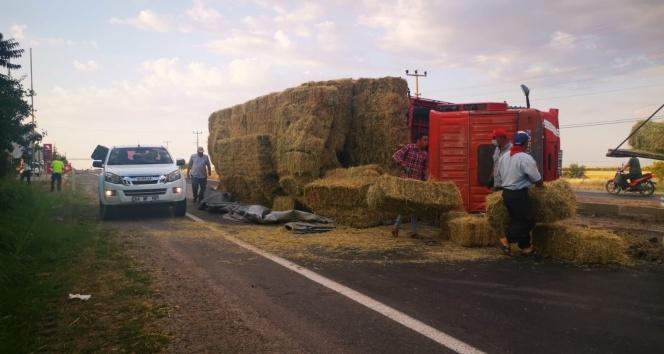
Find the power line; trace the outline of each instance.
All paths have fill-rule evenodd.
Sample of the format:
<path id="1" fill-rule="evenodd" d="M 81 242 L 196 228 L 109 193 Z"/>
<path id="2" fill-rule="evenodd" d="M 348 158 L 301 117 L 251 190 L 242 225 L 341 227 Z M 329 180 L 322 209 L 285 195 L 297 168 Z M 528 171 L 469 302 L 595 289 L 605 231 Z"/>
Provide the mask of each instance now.
<path id="1" fill-rule="evenodd" d="M 202 133 L 202 131 L 193 131 L 193 134 L 197 135 L 196 136 L 196 148 L 197 150 L 200 145 L 199 144 L 199 135 L 203 134 Z"/>
<path id="2" fill-rule="evenodd" d="M 581 123 L 565 125 L 561 125 L 559 129 L 564 129 L 579 128 L 599 126 L 620 124 L 636 122 L 641 121 L 647 119 L 647 117 L 640 118 L 633 118 L 616 120 L 600 121 Z M 664 118 L 664 116 L 657 116 L 652 119 L 659 119 Z"/>

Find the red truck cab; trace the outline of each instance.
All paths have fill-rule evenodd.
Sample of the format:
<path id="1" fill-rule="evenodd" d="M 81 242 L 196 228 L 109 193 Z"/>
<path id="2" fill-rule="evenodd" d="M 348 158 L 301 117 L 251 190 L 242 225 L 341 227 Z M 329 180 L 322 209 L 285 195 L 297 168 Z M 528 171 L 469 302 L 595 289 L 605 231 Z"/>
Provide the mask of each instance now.
<path id="1" fill-rule="evenodd" d="M 531 136 L 530 153 L 535 159 L 545 182 L 560 178 L 562 157 L 560 145 L 558 110 L 553 108 L 546 112 L 528 108 L 511 108 L 505 103 L 487 102 L 479 103 L 455 104 L 439 101 L 413 99 L 409 123 L 413 137 L 426 132 L 429 137 L 429 157 L 428 166 L 430 178 L 455 182 L 460 189 L 466 211 L 471 212 L 485 212 L 485 198 L 492 190 L 488 187 L 493 171 L 493 155 L 495 147 L 491 142 L 493 129 L 500 128 L 507 130 L 510 139 L 514 132 L 521 130 L 529 132 Z"/>

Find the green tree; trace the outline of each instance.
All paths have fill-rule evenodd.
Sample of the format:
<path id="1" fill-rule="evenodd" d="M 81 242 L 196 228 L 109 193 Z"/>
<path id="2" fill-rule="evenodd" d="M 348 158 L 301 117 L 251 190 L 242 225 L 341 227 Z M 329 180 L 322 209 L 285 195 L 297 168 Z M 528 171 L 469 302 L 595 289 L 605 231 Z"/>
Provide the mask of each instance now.
<path id="1" fill-rule="evenodd" d="M 659 183 L 662 183 L 664 180 L 664 161 L 655 161 L 652 166 L 647 170 L 649 170 L 656 175 L 656 177 Z"/>
<path id="2" fill-rule="evenodd" d="M 28 93 L 22 86 L 20 81 L 9 76 L 10 75 L 0 74 L 0 157 L 3 161 L 7 161 L 8 151 L 13 150 L 12 142 L 26 148 L 33 142 L 41 140 L 41 135 L 35 131 L 35 125 L 22 123 L 30 115 L 30 107 L 25 99 Z M 18 47 L 19 43 L 12 39 L 5 40 L 0 32 L 0 67 L 10 69 L 19 69 L 20 65 L 11 63 L 11 59 L 15 59 L 20 58 L 24 50 Z M 0 164 L 0 175 L 6 174 L 9 170 L 7 164 Z"/>
<path id="3" fill-rule="evenodd" d="M 569 166 L 568 175 L 568 177 L 573 178 L 585 178 L 585 173 L 586 169 L 585 165 L 579 165 L 575 163 Z"/>
<path id="4" fill-rule="evenodd" d="M 19 43 L 12 38 L 5 40 L 1 32 L 0 35 L 0 66 L 5 68 L 12 69 L 20 69 L 20 65 L 11 63 L 11 59 L 17 59 L 21 57 L 24 51 L 24 49 L 19 48 Z"/>

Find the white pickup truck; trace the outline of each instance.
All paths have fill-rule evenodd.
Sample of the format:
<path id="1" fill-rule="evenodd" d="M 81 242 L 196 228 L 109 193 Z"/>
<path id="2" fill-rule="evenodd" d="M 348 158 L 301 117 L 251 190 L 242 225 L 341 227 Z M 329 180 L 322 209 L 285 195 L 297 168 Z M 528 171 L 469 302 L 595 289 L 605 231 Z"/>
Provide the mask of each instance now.
<path id="1" fill-rule="evenodd" d="M 133 146 L 116 146 L 109 148 L 102 146 L 97 146 L 91 156 L 93 160 L 93 166 L 102 169 L 98 182 L 99 205 L 101 218 L 105 220 L 113 217 L 120 207 L 130 205 L 139 205 L 172 204 L 175 216 L 184 216 L 186 212 L 186 181 L 180 169 L 185 163 L 184 158 L 174 161 L 165 147 L 161 146 L 150 146 L 137 145 Z"/>

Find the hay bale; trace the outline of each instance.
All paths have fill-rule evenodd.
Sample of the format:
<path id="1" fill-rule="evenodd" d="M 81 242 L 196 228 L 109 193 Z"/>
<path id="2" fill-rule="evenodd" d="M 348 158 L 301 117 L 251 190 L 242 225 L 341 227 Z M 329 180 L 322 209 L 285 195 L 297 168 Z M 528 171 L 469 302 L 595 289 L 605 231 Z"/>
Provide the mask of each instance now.
<path id="1" fill-rule="evenodd" d="M 230 192 L 239 201 L 258 203 L 271 206 L 272 197 L 279 188 L 272 161 L 271 135 L 251 135 L 241 137 L 218 140 L 215 144 L 215 150 L 226 152 L 217 156 L 217 172 L 220 178 L 219 189 Z"/>
<path id="2" fill-rule="evenodd" d="M 458 208 L 461 204 L 461 196 L 455 184 L 451 182 L 422 181 L 397 177 L 389 175 L 384 175 L 377 179 L 376 183 L 369 188 L 367 195 L 367 201 L 370 208 L 374 210 L 385 211 L 409 215 L 414 214 L 424 216 L 429 216 L 438 217 L 444 212 Z"/>
<path id="3" fill-rule="evenodd" d="M 497 231 L 504 234 L 506 231 L 510 220 L 508 212 L 503 202 L 502 196 L 502 192 L 496 192 L 487 196 L 486 203 L 486 214 L 487 220 L 492 228 Z"/>
<path id="4" fill-rule="evenodd" d="M 469 216 L 469 214 L 464 211 L 448 211 L 450 212 L 445 212 L 441 214 L 440 219 L 440 232 L 439 237 L 444 240 L 450 240 L 450 233 L 449 222 L 455 219 Z"/>
<path id="5" fill-rule="evenodd" d="M 585 228 L 560 224 L 541 224 L 536 226 L 533 232 L 533 244 L 544 254 L 556 259 L 579 263 L 614 264 L 628 264 L 628 259 L 626 252 L 627 246 L 624 240 L 611 231 Z"/>
<path id="6" fill-rule="evenodd" d="M 545 188 L 532 187 L 529 192 L 535 214 L 535 220 L 539 223 L 549 223 L 570 218 L 574 216 L 576 212 L 576 197 L 568 182 L 561 179 L 551 182 L 545 183 Z M 489 195 L 486 202 L 487 207 L 486 212 L 489 222 L 493 228 L 504 233 L 509 222 L 509 215 L 504 205 L 501 192 L 497 192 Z"/>
<path id="7" fill-rule="evenodd" d="M 336 169 L 328 172 L 325 177 L 308 184 L 304 187 L 304 203 L 315 213 L 335 219 L 337 223 L 354 227 L 367 227 L 379 225 L 384 220 L 390 218 L 390 214 L 369 210 L 367 203 L 367 191 L 377 180 L 383 171 L 378 165 L 369 165 L 343 169 Z"/>
<path id="8" fill-rule="evenodd" d="M 273 211 L 284 211 L 298 209 L 297 201 L 293 198 L 289 196 L 276 196 L 273 201 L 272 208 Z"/>
<path id="9" fill-rule="evenodd" d="M 469 247 L 476 247 L 491 246 L 495 245 L 499 237 L 498 233 L 490 226 L 487 218 L 481 216 L 469 215 L 463 217 L 455 218 L 448 221 L 449 235 L 450 240 L 462 246 Z"/>
<path id="10" fill-rule="evenodd" d="M 635 149 L 658 153 L 664 153 L 664 122 L 653 122 L 651 121 L 646 124 L 634 135 L 629 140 L 629 144 Z M 644 122 L 639 120 L 632 128 L 633 131 Z"/>
<path id="11" fill-rule="evenodd" d="M 350 208 L 361 207 L 368 208 L 366 196 L 369 187 L 373 185 L 381 174 L 382 170 L 378 165 L 368 165 L 345 169 L 337 169 L 328 172 L 325 177 L 309 184 L 304 189 L 305 206 L 306 205 L 315 211 L 324 208 L 330 209 L 332 207 Z"/>

